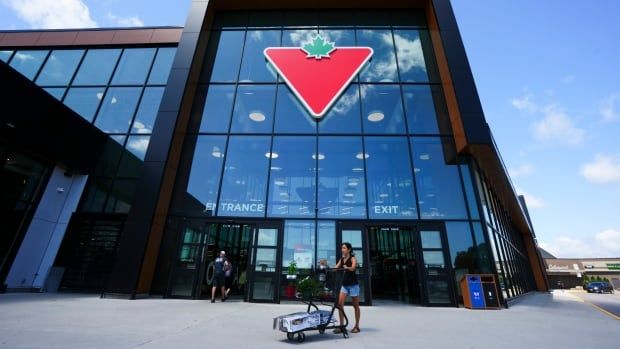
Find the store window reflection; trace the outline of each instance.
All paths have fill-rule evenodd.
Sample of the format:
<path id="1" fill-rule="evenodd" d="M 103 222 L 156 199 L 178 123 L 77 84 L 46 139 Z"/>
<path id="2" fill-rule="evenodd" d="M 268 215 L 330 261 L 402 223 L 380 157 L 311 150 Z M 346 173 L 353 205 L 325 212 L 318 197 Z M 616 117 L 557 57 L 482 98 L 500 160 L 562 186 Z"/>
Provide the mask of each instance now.
<path id="1" fill-rule="evenodd" d="M 359 94 L 359 87 L 357 84 L 353 84 L 348 87 L 324 117 L 319 121 L 319 132 L 324 134 L 331 133 L 344 133 L 348 134 L 361 133 L 361 122 L 360 117 L 361 109 Z"/>
<path id="2" fill-rule="evenodd" d="M 273 138 L 273 149 L 271 155 L 269 209 L 269 215 L 273 217 L 315 217 L 316 177 L 316 157 L 315 153 L 316 145 L 316 137 L 309 137 L 282 136 Z"/>
<path id="3" fill-rule="evenodd" d="M 297 98 L 286 85 L 280 84 L 278 87 L 277 98 L 274 133 L 316 133 L 317 122 L 316 119 L 312 118 L 301 104 Z"/>
<path id="4" fill-rule="evenodd" d="M 281 32 L 278 30 L 256 30 L 252 31 L 248 31 L 246 35 L 245 45 L 239 78 L 239 82 L 274 82 L 277 75 L 274 69 L 266 61 L 263 54 L 263 50 L 268 47 L 275 47 L 280 46 L 280 40 Z"/>
<path id="5" fill-rule="evenodd" d="M 183 201 L 182 206 L 185 211 L 195 212 L 212 216 L 215 212 L 221 172 L 224 160 L 224 151 L 226 143 L 226 136 L 198 136 L 196 143 L 186 193 L 182 199 Z"/>
<path id="6" fill-rule="evenodd" d="M 369 217 L 377 219 L 397 218 L 412 219 L 417 218 L 413 180 L 409 158 L 408 143 L 406 137 L 365 137 L 365 149 L 369 156 L 366 160 L 367 180 L 369 207 Z"/>
<path id="7" fill-rule="evenodd" d="M 456 153 L 450 140 L 433 137 L 412 137 L 411 141 L 412 157 L 418 194 L 418 200 L 421 219 L 467 219 L 467 212 L 465 206 L 463 193 L 456 161 Z"/>
<path id="8" fill-rule="evenodd" d="M 54 50 L 49 56 L 38 77 L 36 83 L 41 86 L 50 86 L 67 85 L 71 79 L 84 52 L 84 50 Z"/>
<path id="9" fill-rule="evenodd" d="M 261 217 L 265 215 L 265 200 L 269 159 L 277 155 L 270 152 L 270 137 L 264 136 L 231 136 L 229 141 L 219 203 L 217 214 L 221 216 L 244 216 Z"/>
<path id="10" fill-rule="evenodd" d="M 298 269 L 310 269 L 315 265 L 314 261 L 315 261 L 315 221 L 286 221 L 285 225 L 282 255 L 282 266 L 288 266 L 292 261 L 296 261 Z"/>
<path id="11" fill-rule="evenodd" d="M 319 151 L 317 155 L 318 163 L 318 209 L 319 217 L 360 218 L 366 218 L 365 182 L 364 173 L 364 160 L 369 155 L 363 152 L 361 137 L 333 137 L 321 136 L 319 140 Z"/>
<path id="12" fill-rule="evenodd" d="M 272 133 L 273 113 L 275 94 L 275 85 L 242 85 L 238 87 L 236 97 L 231 128 L 231 133 Z"/>
<path id="13" fill-rule="evenodd" d="M 368 85 L 366 84 L 361 86 L 362 106 L 362 111 L 364 126 L 364 132 L 367 134 L 379 133 L 386 134 L 404 134 L 406 131 L 400 89 L 398 85 Z"/>
<path id="14" fill-rule="evenodd" d="M 398 80 L 397 71 L 397 66 L 392 35 L 391 31 L 387 29 L 360 29 L 356 31 L 357 35 L 357 46 L 368 46 L 374 49 L 374 53 L 372 59 L 363 69 L 360 74 L 361 81 L 366 82 L 395 82 Z"/>
<path id="15" fill-rule="evenodd" d="M 400 80 L 403 82 L 428 82 L 427 70 L 419 32 L 416 30 L 394 30 L 394 39 L 398 61 L 398 65 L 400 73 Z"/>

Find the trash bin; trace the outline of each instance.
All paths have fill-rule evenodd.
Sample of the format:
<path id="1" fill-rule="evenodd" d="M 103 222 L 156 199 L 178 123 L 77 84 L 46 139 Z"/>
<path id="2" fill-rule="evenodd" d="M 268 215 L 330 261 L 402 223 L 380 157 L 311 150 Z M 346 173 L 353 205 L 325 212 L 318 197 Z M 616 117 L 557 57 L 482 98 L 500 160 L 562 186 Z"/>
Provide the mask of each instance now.
<path id="1" fill-rule="evenodd" d="M 464 307 L 471 309 L 498 309 L 500 308 L 498 295 L 494 276 L 491 274 L 467 274 L 462 277 L 460 284 L 463 297 Z"/>
<path id="2" fill-rule="evenodd" d="M 493 275 L 481 275 L 481 282 L 484 293 L 485 306 L 487 309 L 492 308 L 497 308 L 495 309 L 501 308 L 496 285 L 495 280 Z"/>

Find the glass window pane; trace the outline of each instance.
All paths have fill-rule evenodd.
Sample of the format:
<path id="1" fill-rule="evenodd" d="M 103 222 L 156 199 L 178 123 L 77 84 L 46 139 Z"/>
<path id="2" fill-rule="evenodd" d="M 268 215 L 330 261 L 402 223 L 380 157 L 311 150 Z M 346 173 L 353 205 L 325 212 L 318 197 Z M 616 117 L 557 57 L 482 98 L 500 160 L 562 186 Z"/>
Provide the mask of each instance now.
<path id="1" fill-rule="evenodd" d="M 171 48 L 159 48 L 149 77 L 148 84 L 160 84 L 164 85 L 167 81 L 170 73 L 176 51 L 176 48 L 169 47 Z"/>
<path id="2" fill-rule="evenodd" d="M 8 62 L 13 52 L 14 51 L 8 50 L 0 50 L 0 61 L 2 61 L 6 63 Z"/>
<path id="3" fill-rule="evenodd" d="M 107 202 L 105 212 L 122 213 L 128 213 L 131 207 L 137 184 L 137 180 L 118 179 L 114 181 L 112 190 Z"/>
<path id="4" fill-rule="evenodd" d="M 289 11 L 285 12 L 284 21 L 284 26 L 291 27 L 316 27 L 318 23 L 318 12 L 306 10 L 303 11 L 297 10 L 293 11 Z"/>
<path id="5" fill-rule="evenodd" d="M 365 149 L 369 156 L 366 160 L 367 182 L 370 218 L 393 218 L 416 219 L 417 213 L 413 180 L 409 158 L 408 143 L 406 137 L 365 137 Z"/>
<path id="6" fill-rule="evenodd" d="M 269 207 L 269 215 L 275 217 L 314 217 L 315 200 L 316 166 L 316 137 L 308 137 L 288 136 L 290 137 L 274 137 L 271 164 Z"/>
<path id="7" fill-rule="evenodd" d="M 272 229 L 260 228 L 258 231 L 257 245 L 260 246 L 277 246 L 277 242 L 278 230 L 276 229 Z"/>
<path id="8" fill-rule="evenodd" d="M 440 233 L 439 231 L 421 231 L 420 234 L 421 238 L 421 242 L 422 248 L 426 249 L 431 248 L 442 248 L 442 244 L 441 240 Z M 442 259 L 443 261 L 443 256 Z"/>
<path id="9" fill-rule="evenodd" d="M 123 53 L 113 78 L 112 83 L 114 85 L 142 85 L 145 81 L 155 54 L 155 48 L 135 48 L 133 49 L 125 49 Z"/>
<path id="10" fill-rule="evenodd" d="M 43 89 L 58 100 L 62 100 L 62 97 L 66 89 L 67 88 L 43 88 Z"/>
<path id="11" fill-rule="evenodd" d="M 432 137 L 414 137 L 411 144 L 414 168 L 417 186 L 418 199 L 421 218 L 434 219 L 467 219 L 467 214 L 464 202 L 464 198 L 457 167 L 455 150 L 449 140 Z"/>
<path id="12" fill-rule="evenodd" d="M 84 52 L 84 50 L 54 50 L 50 55 L 37 79 L 36 83 L 41 86 L 54 85 L 68 85 L 71 79 Z"/>
<path id="13" fill-rule="evenodd" d="M 319 137 L 318 170 L 318 203 L 319 217 L 366 218 L 366 211 L 364 173 L 364 160 L 365 156 L 363 152 L 361 138 L 357 137 L 325 137 Z"/>
<path id="14" fill-rule="evenodd" d="M 373 133 L 402 134 L 406 133 L 405 126 L 404 115 L 402 105 L 400 89 L 398 85 L 361 85 L 362 105 L 362 111 L 364 126 L 364 132 L 368 134 Z"/>
<path id="15" fill-rule="evenodd" d="M 231 132 L 250 133 L 271 133 L 273 122 L 273 112 L 275 93 L 275 85 L 240 85 L 237 90 L 232 123 Z"/>
<path id="16" fill-rule="evenodd" d="M 155 122 L 161 101 L 164 91 L 164 87 L 147 87 L 144 92 L 135 118 L 131 132 L 134 133 L 152 133 Z"/>
<path id="17" fill-rule="evenodd" d="M 268 47 L 276 47 L 280 46 L 280 38 L 281 34 L 280 30 L 258 30 L 254 31 L 248 31 L 246 35 L 245 47 L 243 53 L 243 57 L 239 79 L 240 82 L 274 82 L 276 78 L 277 74 L 265 58 L 263 54 L 263 50 Z"/>
<path id="18" fill-rule="evenodd" d="M 229 127 L 230 117 L 232 111 L 235 85 L 210 85 L 207 92 L 206 99 L 202 113 L 199 132 L 203 133 L 214 132 L 220 133 L 227 132 Z"/>
<path id="19" fill-rule="evenodd" d="M 103 211 L 106 198 L 111 189 L 112 184 L 112 180 L 99 178 L 93 177 L 95 178 L 90 178 L 88 185 L 85 191 L 86 193 L 80 210 L 83 212 L 101 212 Z"/>
<path id="20" fill-rule="evenodd" d="M 142 89 L 131 87 L 119 87 L 115 88 L 109 88 L 107 92 L 104 100 L 97 117 L 95 125 L 103 131 L 109 133 L 127 133 L 129 127 Z"/>
<path id="21" fill-rule="evenodd" d="M 231 136 L 229 142 L 218 210 L 218 216 L 264 216 L 265 210 L 265 199 L 269 158 L 271 155 L 270 150 L 270 137 L 264 136 Z"/>
<path id="22" fill-rule="evenodd" d="M 121 51 L 120 49 L 90 49 L 87 53 L 72 84 L 75 85 L 107 85 L 109 81 L 117 61 L 120 55 Z"/>
<path id="23" fill-rule="evenodd" d="M 473 244 L 469 223 L 467 222 L 446 222 L 447 235 L 451 261 L 453 267 L 455 278 L 455 284 L 458 284 L 461 279 L 465 274 L 472 273 L 476 273 L 476 267 L 477 251 Z M 460 287 L 457 287 L 457 292 L 461 292 Z"/>
<path id="24" fill-rule="evenodd" d="M 349 46 L 356 46 L 355 30 L 351 29 L 320 29 L 319 34 L 324 37 L 328 42 L 334 42 L 336 47 Z"/>
<path id="25" fill-rule="evenodd" d="M 221 172 L 224 158 L 224 151 L 226 144 L 226 136 L 199 136 L 197 139 L 187 187 L 180 204 L 184 211 L 193 210 L 194 207 L 200 208 L 201 213 L 205 213 L 209 216 L 213 216 L 216 208 L 217 196 L 219 188 Z"/>
<path id="26" fill-rule="evenodd" d="M 368 46 L 373 48 L 374 52 L 373 56 L 360 73 L 360 80 L 366 82 L 396 82 L 398 79 L 397 73 L 396 58 L 394 52 L 394 47 L 392 38 L 392 34 L 390 30 L 379 30 L 364 29 L 355 31 L 357 34 L 358 46 Z"/>
<path id="27" fill-rule="evenodd" d="M 336 264 L 336 225 L 334 221 L 319 221 L 318 226 L 317 253 L 317 261 L 316 265 L 318 265 L 318 261 L 322 259 L 326 260 L 329 267 L 334 267 Z"/>
<path id="28" fill-rule="evenodd" d="M 256 251 L 256 267 L 255 271 L 264 272 L 275 272 L 276 268 L 276 248 L 258 248 Z M 273 286 L 270 281 L 269 294 L 273 294 Z M 256 298 L 257 291 L 255 290 L 252 295 Z M 255 283 L 254 287 L 257 288 L 256 282 L 259 281 L 255 279 Z M 271 276 L 269 279 L 271 280 Z"/>
<path id="29" fill-rule="evenodd" d="M 315 249 L 315 225 L 314 221 L 286 221 L 285 226 L 282 259 L 282 266 L 288 266 L 292 261 L 296 261 L 298 269 L 309 269 L 313 267 L 315 259 L 314 251 Z"/>
<path id="30" fill-rule="evenodd" d="M 31 80 L 35 78 L 36 74 L 37 73 L 49 51 L 45 50 L 40 50 L 36 51 L 17 51 L 11 60 L 10 66 L 26 77 Z"/>
<path id="31" fill-rule="evenodd" d="M 402 85 L 405 102 L 405 110 L 406 110 L 409 133 L 416 134 L 440 134 L 439 130 L 434 106 L 433 97 L 430 86 L 426 85 Z"/>
<path id="32" fill-rule="evenodd" d="M 442 251 L 428 251 L 424 250 L 423 253 L 424 263 L 426 268 L 445 268 L 444 256 Z"/>
<path id="33" fill-rule="evenodd" d="M 489 246 L 485 239 L 483 230 L 482 225 L 478 222 L 473 222 L 474 231 L 474 235 L 476 242 L 477 246 L 478 260 L 478 272 L 483 273 L 492 273 L 492 263 L 493 263 L 489 254 Z"/>
<path id="34" fill-rule="evenodd" d="M 99 105 L 103 97 L 105 89 L 104 87 L 91 87 L 87 88 L 70 88 L 63 102 L 63 103 L 80 115 L 87 121 L 92 122 L 93 119 Z"/>
<path id="35" fill-rule="evenodd" d="M 347 88 L 343 94 L 332 107 L 325 117 L 318 122 L 320 133 L 361 133 L 361 119 L 360 121 L 361 106 L 359 102 L 359 87 L 356 83 Z"/>
<path id="36" fill-rule="evenodd" d="M 148 148 L 150 137 L 148 136 L 130 136 L 127 141 L 126 150 L 123 155 L 118 171 L 118 177 L 138 177 Z"/>
<path id="37" fill-rule="evenodd" d="M 280 84 L 278 87 L 276 107 L 275 128 L 275 133 L 316 133 L 316 119 L 312 118 L 296 97 L 286 85 Z"/>
<path id="38" fill-rule="evenodd" d="M 480 219 L 479 214 L 476 197 L 475 197 L 472 179 L 470 173 L 469 166 L 466 164 L 462 164 L 460 167 L 466 194 L 469 208 L 472 219 Z"/>
<path id="39" fill-rule="evenodd" d="M 417 30 L 394 30 L 394 39 L 396 47 L 396 52 L 398 59 L 398 65 L 400 73 L 400 78 L 402 82 L 428 82 L 428 77 L 424 54 L 419 33 Z"/>
<path id="40" fill-rule="evenodd" d="M 317 29 L 301 29 L 297 30 L 283 30 L 282 39 L 282 47 L 302 47 L 303 43 L 310 41 L 317 33 Z"/>
<path id="41" fill-rule="evenodd" d="M 126 136 L 114 135 L 116 136 L 109 136 L 104 143 L 101 154 L 98 159 L 95 171 L 96 175 L 111 177 L 115 176 L 120 159 L 125 150 L 123 148 Z"/>
<path id="42" fill-rule="evenodd" d="M 241 31 L 223 31 L 213 33 L 212 38 L 212 45 L 217 45 L 215 57 L 211 73 L 210 81 L 215 82 L 235 82 L 237 79 L 241 57 L 245 32 Z M 215 51 L 212 46 L 211 51 Z"/>

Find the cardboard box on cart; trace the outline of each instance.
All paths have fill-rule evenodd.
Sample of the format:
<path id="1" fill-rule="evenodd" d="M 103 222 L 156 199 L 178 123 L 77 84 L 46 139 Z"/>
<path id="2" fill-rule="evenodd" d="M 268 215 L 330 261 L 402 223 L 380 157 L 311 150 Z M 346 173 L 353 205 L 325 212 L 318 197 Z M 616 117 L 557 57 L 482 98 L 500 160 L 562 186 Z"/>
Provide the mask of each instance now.
<path id="1" fill-rule="evenodd" d="M 322 320 L 325 321 L 327 320 L 322 312 L 317 311 L 312 313 L 301 312 L 285 315 L 274 318 L 274 329 L 278 328 L 280 331 L 287 332 L 295 332 L 303 330 L 309 328 L 315 327 L 320 325 Z"/>

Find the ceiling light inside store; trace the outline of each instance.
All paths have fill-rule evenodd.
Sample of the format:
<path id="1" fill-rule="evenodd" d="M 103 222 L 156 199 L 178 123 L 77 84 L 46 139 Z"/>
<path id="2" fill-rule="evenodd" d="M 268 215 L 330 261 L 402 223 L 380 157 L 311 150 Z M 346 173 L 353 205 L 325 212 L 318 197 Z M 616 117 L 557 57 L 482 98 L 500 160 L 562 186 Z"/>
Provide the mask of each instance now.
<path id="1" fill-rule="evenodd" d="M 430 154 L 422 154 L 421 156 L 420 154 L 420 159 L 423 160 L 429 160 L 430 158 Z"/>
<path id="2" fill-rule="evenodd" d="M 367 159 L 369 158 L 369 154 L 367 153 L 358 153 L 356 156 L 356 158 L 361 160 L 363 159 Z"/>
<path id="3" fill-rule="evenodd" d="M 372 112 L 367 117 L 369 121 L 374 122 L 378 122 L 384 119 L 385 115 L 381 112 Z"/>
<path id="4" fill-rule="evenodd" d="M 325 155 L 320 153 L 318 155 L 318 160 L 322 160 L 325 159 Z M 316 154 L 312 154 L 312 159 L 316 160 L 317 159 L 317 155 Z"/>
<path id="5" fill-rule="evenodd" d="M 275 159 L 279 157 L 278 153 L 272 152 L 274 153 L 268 152 L 264 154 L 266 155 L 265 156 L 269 158 Z"/>
<path id="6" fill-rule="evenodd" d="M 254 121 L 257 122 L 262 122 L 266 119 L 265 115 L 261 112 L 252 112 L 249 114 L 249 118 Z"/>

